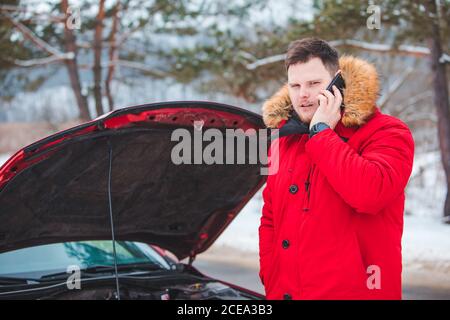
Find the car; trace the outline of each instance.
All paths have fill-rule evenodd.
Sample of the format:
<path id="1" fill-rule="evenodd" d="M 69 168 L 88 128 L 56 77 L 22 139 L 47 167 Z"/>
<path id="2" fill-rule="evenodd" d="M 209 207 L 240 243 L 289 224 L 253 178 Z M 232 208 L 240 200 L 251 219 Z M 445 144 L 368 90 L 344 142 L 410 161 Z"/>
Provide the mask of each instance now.
<path id="1" fill-rule="evenodd" d="M 265 182 L 266 176 L 261 174 L 261 163 L 207 164 L 203 163 L 173 163 L 173 150 L 177 143 L 173 138 L 173 132 L 179 128 L 192 134 L 212 128 L 224 133 L 229 129 L 258 133 L 264 126 L 261 116 L 247 110 L 219 103 L 203 101 L 176 101 L 136 106 L 115 110 L 96 119 L 50 136 L 21 149 L 0 167 L 0 299 L 196 299 L 264 299 L 263 295 L 202 274 L 192 264 L 197 255 L 208 249 Z M 244 158 L 250 158 L 247 150 Z"/>

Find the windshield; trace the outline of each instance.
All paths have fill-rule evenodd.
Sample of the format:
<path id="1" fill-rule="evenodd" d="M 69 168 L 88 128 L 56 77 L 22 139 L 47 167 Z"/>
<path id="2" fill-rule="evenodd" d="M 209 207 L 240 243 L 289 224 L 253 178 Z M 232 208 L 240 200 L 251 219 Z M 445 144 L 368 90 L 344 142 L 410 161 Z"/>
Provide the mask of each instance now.
<path id="1" fill-rule="evenodd" d="M 113 246 L 112 241 L 81 241 L 79 242 L 69 242 L 37 246 L 17 250 L 0 254 L 0 276 L 8 276 L 24 274 L 44 274 L 60 270 L 65 272 L 69 266 L 77 266 L 81 269 L 97 266 L 114 266 Z M 119 265 L 148 263 L 157 265 L 164 269 L 170 269 L 169 263 L 150 246 L 142 243 L 125 241 L 116 241 L 117 262 Z"/>

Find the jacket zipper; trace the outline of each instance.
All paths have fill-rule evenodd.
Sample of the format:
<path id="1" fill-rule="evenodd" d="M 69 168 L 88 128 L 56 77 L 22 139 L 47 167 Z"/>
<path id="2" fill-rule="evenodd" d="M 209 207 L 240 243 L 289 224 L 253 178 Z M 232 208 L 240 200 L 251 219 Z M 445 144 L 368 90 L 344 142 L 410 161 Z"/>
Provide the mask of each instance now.
<path id="1" fill-rule="evenodd" d="M 310 210 L 310 202 L 311 184 L 311 178 L 314 171 L 315 165 L 314 166 L 313 164 L 308 173 L 307 179 L 305 182 L 305 188 L 306 196 L 305 194 L 306 199 L 304 202 L 303 211 L 307 212 L 308 211 Z"/>

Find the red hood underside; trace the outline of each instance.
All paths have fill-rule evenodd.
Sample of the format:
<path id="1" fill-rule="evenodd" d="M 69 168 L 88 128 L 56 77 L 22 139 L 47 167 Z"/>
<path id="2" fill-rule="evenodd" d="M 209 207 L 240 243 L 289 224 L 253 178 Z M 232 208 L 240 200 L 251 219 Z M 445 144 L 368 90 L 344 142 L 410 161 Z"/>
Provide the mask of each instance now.
<path id="1" fill-rule="evenodd" d="M 239 108 L 210 102 L 168 102 L 120 109 L 90 122 L 45 138 L 19 151 L 0 168 L 0 252 L 49 243 L 84 240 L 111 239 L 111 230 L 108 195 L 109 152 L 112 151 L 111 196 L 115 235 L 117 240 L 139 241 L 157 245 L 171 251 L 180 259 L 205 251 L 222 232 L 265 181 L 265 177 L 260 175 L 260 164 L 218 165 L 174 165 L 171 160 L 171 150 L 179 141 L 170 141 L 173 129 L 184 128 L 193 131 L 193 121 L 204 121 L 203 129 L 216 128 L 223 130 L 228 128 L 259 129 L 264 128 L 261 116 Z"/>

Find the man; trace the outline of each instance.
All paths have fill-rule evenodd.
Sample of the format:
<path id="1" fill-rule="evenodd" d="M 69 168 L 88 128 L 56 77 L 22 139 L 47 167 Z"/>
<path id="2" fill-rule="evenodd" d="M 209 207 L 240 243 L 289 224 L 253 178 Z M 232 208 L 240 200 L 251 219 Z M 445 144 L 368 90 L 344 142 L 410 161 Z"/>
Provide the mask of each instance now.
<path id="1" fill-rule="evenodd" d="M 408 127 L 398 119 L 381 113 L 376 104 L 379 88 L 377 72 L 368 62 L 350 56 L 339 58 L 336 50 L 320 39 L 308 38 L 290 43 L 285 62 L 289 82 L 263 105 L 263 119 L 269 128 L 282 128 L 288 119 L 297 114 L 302 123 L 309 125 L 309 134 L 290 134 L 273 141 L 278 145 L 279 167 L 277 173 L 269 176 L 263 194 L 264 203 L 259 231 L 260 257 L 260 278 L 264 285 L 267 299 L 401 299 L 401 239 L 403 230 L 404 190 L 412 170 L 414 142 Z M 341 72 L 346 84 L 343 97 L 335 86 L 332 94 L 324 90 L 337 73 Z"/>

